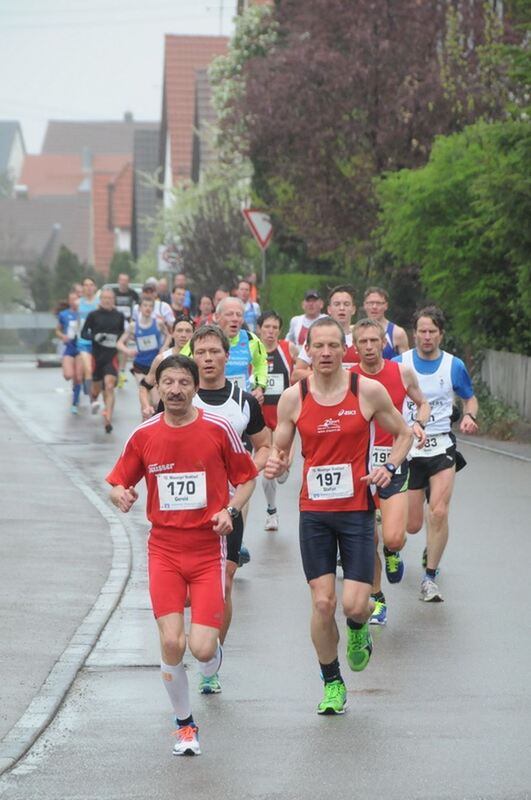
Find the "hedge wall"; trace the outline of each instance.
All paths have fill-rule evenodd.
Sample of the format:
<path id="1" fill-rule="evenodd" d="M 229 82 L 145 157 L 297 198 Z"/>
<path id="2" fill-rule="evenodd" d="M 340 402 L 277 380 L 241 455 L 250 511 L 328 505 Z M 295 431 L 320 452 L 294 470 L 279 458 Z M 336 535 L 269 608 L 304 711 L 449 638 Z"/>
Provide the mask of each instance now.
<path id="1" fill-rule="evenodd" d="M 289 322 L 292 316 L 302 313 L 301 302 L 307 289 L 315 289 L 320 292 L 325 301 L 330 287 L 342 282 L 339 278 L 332 276 L 320 275 L 305 273 L 289 273 L 284 275 L 274 274 L 267 279 L 265 286 L 260 293 L 260 304 L 262 311 L 275 310 L 283 318 L 283 336 L 287 333 Z"/>

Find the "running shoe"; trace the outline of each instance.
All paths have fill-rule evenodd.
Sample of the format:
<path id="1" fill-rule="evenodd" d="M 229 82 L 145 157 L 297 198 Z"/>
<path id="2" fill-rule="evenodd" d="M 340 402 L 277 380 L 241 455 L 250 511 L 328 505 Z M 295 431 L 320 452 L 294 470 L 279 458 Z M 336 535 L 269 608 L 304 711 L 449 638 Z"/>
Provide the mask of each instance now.
<path id="1" fill-rule="evenodd" d="M 443 602 L 443 598 L 436 583 L 426 576 L 421 583 L 420 595 L 419 599 L 425 602 Z"/>
<path id="2" fill-rule="evenodd" d="M 78 406 L 74 404 L 71 407 L 71 413 L 75 415 L 77 415 L 79 412 Z"/>
<path id="3" fill-rule="evenodd" d="M 276 479 L 278 484 L 282 485 L 283 484 L 288 480 L 289 474 L 289 470 L 288 468 L 285 472 Z"/>
<path id="4" fill-rule="evenodd" d="M 120 372 L 118 379 L 117 386 L 119 389 L 123 388 L 125 384 L 127 381 L 127 377 L 125 373 L 124 372 Z"/>
<path id="5" fill-rule="evenodd" d="M 93 415 L 97 414 L 100 408 L 100 402 L 97 400 L 95 400 L 91 402 L 91 412 Z"/>
<path id="6" fill-rule="evenodd" d="M 278 514 L 274 513 L 275 514 L 269 514 L 269 512 L 266 516 L 266 522 L 265 520 L 264 530 L 269 531 L 277 531 L 279 527 Z"/>
<path id="7" fill-rule="evenodd" d="M 239 554 L 238 566 L 241 567 L 246 564 L 250 562 L 251 558 L 249 550 L 245 547 L 243 545 L 240 549 Z"/>
<path id="8" fill-rule="evenodd" d="M 347 658 L 350 668 L 354 671 L 361 671 L 365 669 L 370 659 L 372 651 L 372 639 L 367 622 L 359 629 L 353 629 L 347 626 Z"/>
<path id="9" fill-rule="evenodd" d="M 222 689 L 219 679 L 218 673 L 216 673 L 210 677 L 206 677 L 200 673 L 199 688 L 199 693 L 204 694 L 216 694 L 221 693 Z"/>
<path id="10" fill-rule="evenodd" d="M 385 625 L 387 621 L 387 607 L 385 603 L 380 601 L 375 601 L 375 605 L 374 610 L 369 620 L 369 625 Z"/>
<path id="11" fill-rule="evenodd" d="M 324 696 L 323 701 L 317 706 L 317 713 L 321 715 L 337 715 L 344 714 L 347 704 L 347 694 L 345 684 L 340 680 L 336 680 L 324 684 Z"/>
<path id="12" fill-rule="evenodd" d="M 109 434 L 112 432 L 113 428 L 112 424 L 107 422 L 105 425 L 105 431 L 108 435 Z"/>
<path id="13" fill-rule="evenodd" d="M 393 584 L 398 583 L 402 580 L 404 574 L 405 568 L 404 562 L 402 560 L 399 552 L 394 553 L 390 553 L 386 555 L 384 550 L 385 570 L 388 581 Z"/>
<path id="14" fill-rule="evenodd" d="M 173 735 L 177 738 L 177 740 L 173 748 L 173 755 L 182 756 L 187 755 L 191 756 L 201 754 L 201 750 L 199 745 L 198 728 L 194 725 L 187 725 L 177 728 Z"/>

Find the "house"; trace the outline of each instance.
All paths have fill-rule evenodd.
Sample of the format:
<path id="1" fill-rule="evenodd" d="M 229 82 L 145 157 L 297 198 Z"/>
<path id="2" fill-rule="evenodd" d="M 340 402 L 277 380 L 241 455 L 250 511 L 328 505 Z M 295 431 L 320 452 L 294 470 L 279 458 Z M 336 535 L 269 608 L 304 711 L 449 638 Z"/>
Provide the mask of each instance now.
<path id="1" fill-rule="evenodd" d="M 150 232 L 146 218 L 155 216 L 160 203 L 155 186 L 146 182 L 144 175 L 155 173 L 158 166 L 159 127 L 157 123 L 134 121 L 130 114 L 123 121 L 99 122 L 50 121 L 46 134 L 42 154 L 25 156 L 14 196 L 2 207 L 3 223 L 9 220 L 9 226 L 0 223 L 0 262 L 23 266 L 46 260 L 63 244 L 73 250 L 81 260 L 91 264 L 103 275 L 107 275 L 114 252 L 127 250 L 137 257 L 148 249 Z"/>
<path id="2" fill-rule="evenodd" d="M 16 121 L 0 121 L 0 177 L 4 177 L 9 183 L 14 184 L 18 183 L 20 174 L 22 167 L 25 154 L 25 145 L 20 124 Z"/>
<path id="3" fill-rule="evenodd" d="M 172 202 L 171 190 L 173 186 L 190 180 L 201 171 L 198 163 L 194 165 L 194 126 L 197 121 L 197 110 L 199 106 L 198 91 L 203 96 L 205 88 L 205 71 L 214 58 L 227 52 L 229 38 L 220 36 L 194 36 L 166 35 L 165 42 L 163 101 L 159 160 L 164 189 L 164 204 L 167 208 Z M 198 80 L 202 89 L 198 89 Z"/>

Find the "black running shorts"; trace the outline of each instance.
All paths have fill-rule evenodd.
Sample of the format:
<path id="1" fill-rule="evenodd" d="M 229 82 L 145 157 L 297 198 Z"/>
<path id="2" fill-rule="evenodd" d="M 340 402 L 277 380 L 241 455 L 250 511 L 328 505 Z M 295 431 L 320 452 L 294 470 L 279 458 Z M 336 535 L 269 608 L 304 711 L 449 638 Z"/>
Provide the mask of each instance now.
<path id="1" fill-rule="evenodd" d="M 300 511 L 299 538 L 304 572 L 308 581 L 329 574 L 336 574 L 338 548 L 340 554 L 344 578 L 358 581 L 372 585 L 374 576 L 375 547 L 374 542 L 375 518 L 374 511 L 324 512 Z"/>
<path id="2" fill-rule="evenodd" d="M 428 458 L 419 457 L 411 459 L 409 463 L 409 484 L 408 488 L 412 490 L 417 489 L 425 489 L 429 484 L 429 478 L 437 473 L 454 467 L 456 462 L 456 448 L 454 443 L 444 453 Z"/>

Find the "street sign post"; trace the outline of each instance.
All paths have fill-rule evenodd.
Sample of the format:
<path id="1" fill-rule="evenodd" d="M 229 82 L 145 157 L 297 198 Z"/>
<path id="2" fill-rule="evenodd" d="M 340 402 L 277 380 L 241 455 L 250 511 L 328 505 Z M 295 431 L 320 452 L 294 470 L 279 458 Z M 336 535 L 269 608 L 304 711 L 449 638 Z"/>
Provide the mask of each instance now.
<path id="1" fill-rule="evenodd" d="M 273 230 L 269 215 L 257 209 L 243 209 L 243 215 L 250 229 L 262 252 L 262 271 L 261 282 L 263 286 L 266 278 L 266 251 L 271 241 Z"/>

